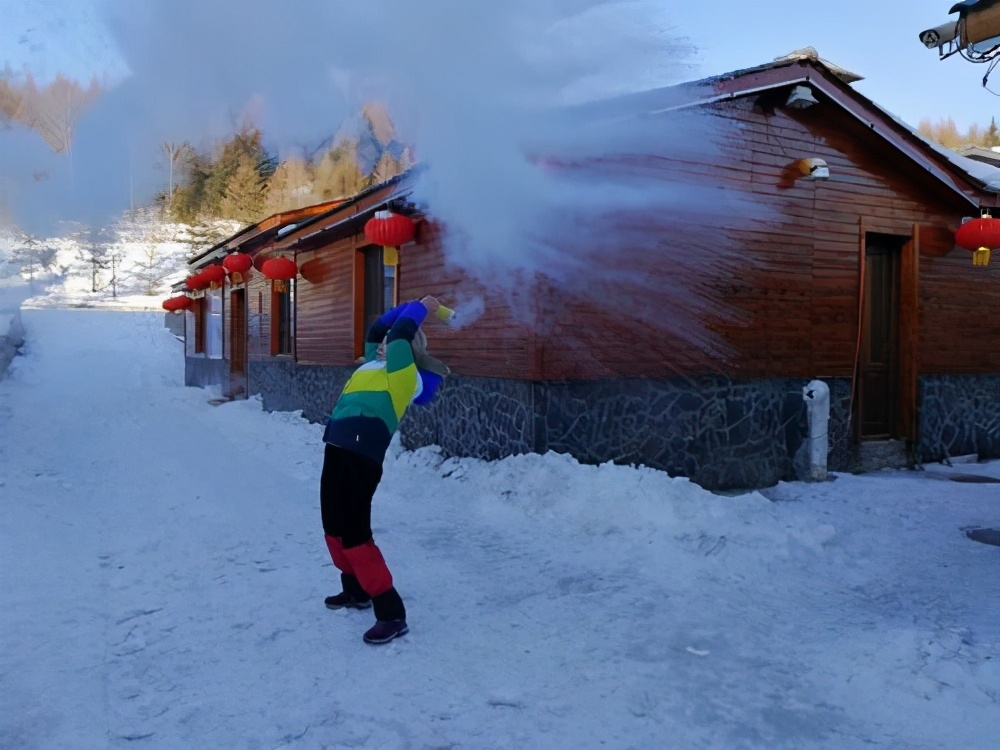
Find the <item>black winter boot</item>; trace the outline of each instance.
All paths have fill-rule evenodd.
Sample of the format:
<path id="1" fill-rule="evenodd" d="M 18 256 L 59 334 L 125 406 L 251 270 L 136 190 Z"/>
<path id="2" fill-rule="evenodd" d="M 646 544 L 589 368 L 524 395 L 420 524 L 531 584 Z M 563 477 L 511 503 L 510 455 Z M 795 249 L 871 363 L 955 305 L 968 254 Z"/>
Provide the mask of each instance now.
<path id="1" fill-rule="evenodd" d="M 391 588 L 387 591 L 372 598 L 377 623 L 364 634 L 364 642 L 375 645 L 387 643 L 396 638 L 405 635 L 408 631 L 405 608 L 401 598 L 395 588 Z"/>
<path id="2" fill-rule="evenodd" d="M 369 609 L 372 605 L 371 598 L 363 589 L 355 576 L 342 573 L 341 578 L 343 589 L 342 593 L 325 598 L 325 606 L 330 609 L 350 608 L 355 609 Z"/>

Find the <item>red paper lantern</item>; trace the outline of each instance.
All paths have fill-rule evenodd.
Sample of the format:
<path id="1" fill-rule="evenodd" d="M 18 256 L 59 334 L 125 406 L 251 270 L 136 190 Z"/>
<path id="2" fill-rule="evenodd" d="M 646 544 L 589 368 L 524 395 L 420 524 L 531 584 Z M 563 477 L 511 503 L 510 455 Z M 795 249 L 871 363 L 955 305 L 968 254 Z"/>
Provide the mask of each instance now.
<path id="1" fill-rule="evenodd" d="M 282 292 L 287 289 L 286 281 L 295 278 L 298 272 L 296 264 L 290 259 L 283 256 L 279 256 L 265 261 L 260 268 L 265 277 L 273 281 L 274 289 Z"/>
<path id="2" fill-rule="evenodd" d="M 988 216 L 970 220 L 961 225 L 956 233 L 956 244 L 973 252 L 973 266 L 987 266 L 989 262 L 991 249 L 1000 249 L 1000 220 Z"/>
<path id="3" fill-rule="evenodd" d="M 397 247 L 413 240 L 415 236 L 415 223 L 412 218 L 389 211 L 378 211 L 373 218 L 369 219 L 364 228 L 366 238 L 373 244 L 385 246 Z"/>
<path id="4" fill-rule="evenodd" d="M 265 261 L 262 265 L 261 270 L 265 277 L 272 280 L 288 280 L 296 277 L 298 270 L 296 264 L 290 259 L 283 256 L 279 256 Z"/>
<path id="5" fill-rule="evenodd" d="M 201 289 L 208 285 L 208 280 L 204 278 L 203 271 L 189 276 L 185 281 L 185 285 L 188 289 L 193 291 Z"/>
<path id="6" fill-rule="evenodd" d="M 166 310 L 172 312 L 180 312 L 191 307 L 193 305 L 193 301 L 190 297 L 184 296 L 177 296 L 169 298 L 162 303 L 162 307 Z"/>
<path id="7" fill-rule="evenodd" d="M 242 283 L 244 279 L 244 275 L 253 267 L 253 260 L 248 254 L 238 252 L 226 256 L 222 262 L 223 269 L 230 275 L 232 283 Z"/>
<path id="8" fill-rule="evenodd" d="M 993 249 L 1000 249 L 1000 219 L 988 217 L 970 220 L 961 225 L 956 234 L 956 244 L 965 249 L 974 251 L 982 247 Z"/>
<path id="9" fill-rule="evenodd" d="M 216 288 L 218 285 L 222 284 L 226 277 L 225 269 L 220 265 L 212 265 L 205 268 L 202 273 L 203 277 L 212 288 Z"/>

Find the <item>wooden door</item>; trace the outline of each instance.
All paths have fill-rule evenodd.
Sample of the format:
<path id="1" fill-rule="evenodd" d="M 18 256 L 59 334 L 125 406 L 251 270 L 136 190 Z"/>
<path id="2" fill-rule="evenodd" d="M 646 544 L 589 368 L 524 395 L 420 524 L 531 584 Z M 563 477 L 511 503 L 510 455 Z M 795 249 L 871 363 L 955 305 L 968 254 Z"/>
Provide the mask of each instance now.
<path id="1" fill-rule="evenodd" d="M 869 233 L 865 243 L 865 273 L 862 340 L 860 368 L 860 419 L 862 439 L 887 439 L 899 437 L 900 405 L 901 401 L 900 386 L 899 326 L 900 294 L 900 257 L 902 244 L 909 239 Z"/>
<path id="2" fill-rule="evenodd" d="M 248 337 L 247 322 L 247 300 L 245 288 L 233 289 L 230 294 L 230 329 L 229 344 L 230 362 L 230 373 L 229 396 L 247 395 L 247 341 Z"/>

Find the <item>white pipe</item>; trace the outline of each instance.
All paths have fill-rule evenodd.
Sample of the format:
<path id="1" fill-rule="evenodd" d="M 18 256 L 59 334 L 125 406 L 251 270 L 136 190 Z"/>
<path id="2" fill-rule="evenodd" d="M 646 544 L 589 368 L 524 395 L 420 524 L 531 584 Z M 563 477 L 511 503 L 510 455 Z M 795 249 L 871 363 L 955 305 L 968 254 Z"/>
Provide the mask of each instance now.
<path id="1" fill-rule="evenodd" d="M 808 409 L 809 434 L 808 439 L 809 461 L 809 479 L 816 481 L 822 481 L 827 479 L 828 430 L 830 407 L 830 394 L 828 385 L 821 380 L 812 380 L 803 389 L 803 397 Z"/>

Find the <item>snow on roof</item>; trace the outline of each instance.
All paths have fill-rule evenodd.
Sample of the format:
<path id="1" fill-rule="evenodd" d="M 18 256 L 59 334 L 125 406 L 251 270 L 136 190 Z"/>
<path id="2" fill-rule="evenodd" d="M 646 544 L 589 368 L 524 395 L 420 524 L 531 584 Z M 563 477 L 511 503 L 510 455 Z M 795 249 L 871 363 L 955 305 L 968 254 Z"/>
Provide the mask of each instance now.
<path id="1" fill-rule="evenodd" d="M 961 155 L 985 163 L 1000 166 L 1000 147 L 994 147 L 990 148 L 971 145 L 962 147 L 956 150 Z"/>
<path id="2" fill-rule="evenodd" d="M 799 49 L 780 57 L 775 58 L 774 62 L 778 62 L 802 60 L 810 60 L 820 64 L 845 83 L 850 84 L 864 80 L 862 76 L 839 66 L 819 56 L 818 51 L 812 46 Z"/>
<path id="3" fill-rule="evenodd" d="M 1000 168 L 968 157 L 932 141 L 897 116 L 872 101 L 872 104 L 908 131 L 914 138 L 918 139 L 939 154 L 945 157 L 952 165 L 966 174 L 975 181 L 981 183 L 986 191 L 1000 193 Z"/>

